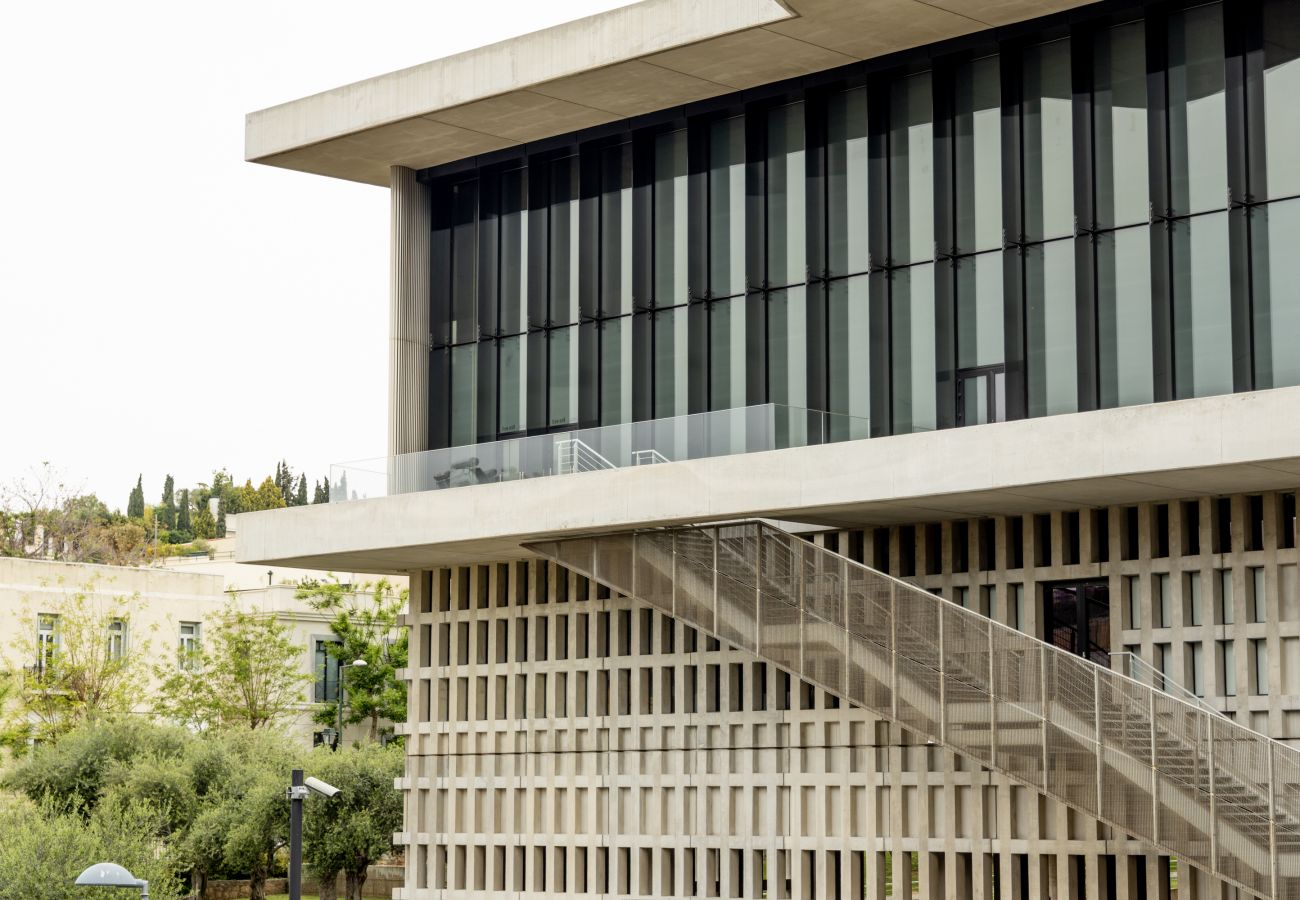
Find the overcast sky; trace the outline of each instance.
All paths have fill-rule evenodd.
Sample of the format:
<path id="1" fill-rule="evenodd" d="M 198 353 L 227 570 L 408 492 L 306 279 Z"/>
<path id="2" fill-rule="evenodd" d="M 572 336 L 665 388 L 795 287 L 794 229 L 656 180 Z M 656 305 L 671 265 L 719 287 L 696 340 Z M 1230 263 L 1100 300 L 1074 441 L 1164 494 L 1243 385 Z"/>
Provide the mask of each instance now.
<path id="1" fill-rule="evenodd" d="M 114 507 L 125 507 L 128 491 L 142 472 L 148 501 L 156 502 L 168 471 L 180 486 L 209 480 L 212 469 L 226 466 L 239 478 L 265 476 L 282 457 L 314 479 L 333 462 L 378 456 L 386 451 L 388 190 L 245 163 L 242 158 L 244 113 L 309 94 L 621 5 L 629 0 L 427 0 L 423 2 L 270 0 L 211 3 L 10 0 L 0 4 L 0 274 L 0 483 L 48 460 Z"/>

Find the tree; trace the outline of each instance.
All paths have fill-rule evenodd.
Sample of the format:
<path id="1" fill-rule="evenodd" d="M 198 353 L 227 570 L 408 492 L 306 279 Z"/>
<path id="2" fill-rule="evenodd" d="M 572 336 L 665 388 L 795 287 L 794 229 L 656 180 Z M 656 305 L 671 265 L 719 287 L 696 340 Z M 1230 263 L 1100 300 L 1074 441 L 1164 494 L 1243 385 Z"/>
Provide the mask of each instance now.
<path id="1" fill-rule="evenodd" d="M 329 487 L 327 480 L 315 481 L 312 504 L 329 503 Z"/>
<path id="2" fill-rule="evenodd" d="M 211 539 L 217 536 L 217 525 L 216 520 L 207 504 L 200 504 L 193 516 L 192 523 L 193 534 L 196 539 Z"/>
<path id="3" fill-rule="evenodd" d="M 223 497 L 219 499 L 218 510 L 215 525 L 215 537 L 224 539 L 227 535 L 226 510 L 226 499 Z"/>
<path id="4" fill-rule="evenodd" d="M 295 485 L 295 480 L 291 470 L 286 461 L 280 461 L 277 465 L 273 482 L 280 490 L 281 495 L 288 505 L 294 505 L 296 496 Z"/>
<path id="5" fill-rule="evenodd" d="M 307 481 L 304 475 L 300 475 L 298 481 L 293 505 L 300 506 L 307 505 L 308 501 L 307 488 Z"/>
<path id="6" fill-rule="evenodd" d="M 368 665 L 345 670 L 346 704 L 343 718 L 346 724 L 369 720 L 368 738 L 372 743 L 379 740 L 381 719 L 397 721 L 406 719 L 407 684 L 397 677 L 397 670 L 405 667 L 408 659 L 408 633 L 398 627 L 398 619 L 407 604 L 407 590 L 398 591 L 386 580 L 364 585 L 358 591 L 332 577 L 330 581 L 305 583 L 296 593 L 297 598 L 307 600 L 313 608 L 331 616 L 330 628 L 337 640 L 328 646 L 328 653 L 333 657 L 349 661 L 363 659 Z M 323 725 L 336 721 L 338 707 L 329 705 L 318 709 L 315 719 Z"/>
<path id="7" fill-rule="evenodd" d="M 127 514 L 128 518 L 136 519 L 143 518 L 145 501 L 142 483 L 142 475 L 138 476 L 137 484 L 130 493 L 127 506 Z"/>
<path id="8" fill-rule="evenodd" d="M 33 558 L 46 558 L 57 541 L 53 540 L 58 513 L 69 500 L 79 496 L 79 491 L 69 486 L 63 473 L 47 461 L 23 475 L 0 487 L 0 555 Z"/>
<path id="9" fill-rule="evenodd" d="M 393 851 L 393 834 L 402 827 L 402 795 L 394 786 L 394 780 L 402 775 L 404 766 L 403 752 L 395 746 L 368 745 L 360 748 L 334 753 L 315 752 L 311 761 L 313 773 L 342 790 L 333 798 L 312 797 L 308 802 L 311 808 L 304 817 L 304 855 L 312 872 L 317 876 L 322 900 L 334 900 L 337 873 L 344 873 L 347 900 L 360 900 L 368 867 Z"/>
<path id="10" fill-rule="evenodd" d="M 191 521 L 190 494 L 189 489 L 181 489 L 176 524 L 177 529 L 184 532 L 192 532 Z"/>
<path id="11" fill-rule="evenodd" d="M 144 658 L 148 651 L 148 638 L 130 635 L 131 607 L 139 598 L 117 596 L 105 601 L 91 600 L 95 585 L 93 580 L 66 598 L 43 602 L 38 617 L 25 602 L 24 615 L 40 626 L 16 642 L 27 670 L 18 687 L 18 701 L 28 720 L 28 736 L 39 741 L 54 741 L 76 724 L 101 716 L 131 711 L 142 693 L 147 675 Z"/>
<path id="12" fill-rule="evenodd" d="M 241 611 L 231 603 L 218 616 L 200 650 L 192 656 L 179 659 L 172 665 L 155 667 L 155 674 L 161 683 L 155 710 L 175 722 L 201 728 L 225 726 L 257 729 L 273 725 L 293 714 L 304 698 L 304 690 L 312 677 L 300 670 L 301 648 L 290 636 L 290 628 L 271 616 Z"/>
<path id="13" fill-rule="evenodd" d="M 254 510 L 266 510 L 286 507 L 285 496 L 281 489 L 269 476 L 257 489 L 254 504 L 249 509 Z"/>
<path id="14" fill-rule="evenodd" d="M 169 474 L 165 477 L 164 487 L 160 507 L 156 513 L 160 526 L 169 530 L 176 527 L 177 508 L 175 501 L 173 476 Z"/>

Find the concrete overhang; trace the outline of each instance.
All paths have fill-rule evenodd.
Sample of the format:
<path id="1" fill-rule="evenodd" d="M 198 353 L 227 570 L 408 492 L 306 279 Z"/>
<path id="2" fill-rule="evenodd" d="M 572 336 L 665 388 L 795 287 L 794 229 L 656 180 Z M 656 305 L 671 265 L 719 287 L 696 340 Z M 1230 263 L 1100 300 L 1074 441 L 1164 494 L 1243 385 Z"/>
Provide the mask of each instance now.
<path id="1" fill-rule="evenodd" d="M 1292 488 L 1300 483 L 1300 389 L 1296 387 L 835 444 L 569 475 L 240 515 L 237 554 L 240 562 L 376 573 L 527 557 L 522 542 L 622 529 L 748 518 L 767 518 L 838 527 L 929 521 Z"/>
<path id="2" fill-rule="evenodd" d="M 663 0 L 642 2 L 254 112 L 246 116 L 246 160 L 370 184 L 388 185 L 390 165 L 422 168 L 822 70 L 1097 2 L 1088 0 Z"/>

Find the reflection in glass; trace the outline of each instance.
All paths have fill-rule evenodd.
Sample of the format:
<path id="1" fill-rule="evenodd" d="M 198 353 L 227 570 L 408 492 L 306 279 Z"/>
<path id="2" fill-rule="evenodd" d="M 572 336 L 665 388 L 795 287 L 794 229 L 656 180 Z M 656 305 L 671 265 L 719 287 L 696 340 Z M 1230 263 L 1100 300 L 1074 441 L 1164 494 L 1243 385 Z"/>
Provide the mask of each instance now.
<path id="1" fill-rule="evenodd" d="M 600 423 L 606 425 L 620 424 L 632 420 L 632 354 L 631 350 L 632 330 L 630 317 L 621 317 L 600 322 Z"/>
<path id="2" fill-rule="evenodd" d="M 1231 294 L 1229 271 L 1228 213 L 1216 214 L 1173 222 L 1171 233 L 1173 274 L 1175 393 L 1178 399 L 1229 393 L 1233 387 Z"/>
<path id="3" fill-rule="evenodd" d="M 801 286 L 772 292 L 767 302 L 768 368 L 769 402 L 807 409 L 808 343 L 806 289 Z"/>
<path id="4" fill-rule="evenodd" d="M 1023 72 L 1024 92 L 1023 134 L 1025 232 L 1030 241 L 1073 235 L 1075 228 L 1073 193 L 1074 185 L 1073 163 L 1074 157 L 1072 87 L 1069 40 L 1059 40 L 1029 48 L 1025 51 Z"/>
<path id="5" fill-rule="evenodd" d="M 934 161 L 931 88 L 931 76 L 928 72 L 896 80 L 891 86 L 890 135 L 890 253 L 894 265 L 934 259 L 934 214 L 933 195 Z"/>
<path id="6" fill-rule="evenodd" d="M 547 336 L 549 372 L 548 387 L 548 412 L 547 423 L 549 427 L 578 423 L 578 358 L 579 344 L 576 325 L 551 331 Z"/>
<path id="7" fill-rule="evenodd" d="M 502 333 L 511 334 L 522 332 L 526 328 L 527 294 L 527 275 L 528 217 L 526 211 L 525 178 L 524 169 L 515 169 L 501 174 L 500 190 L 499 241 L 500 263 L 498 267 L 500 282 L 500 317 L 499 326 Z"/>
<path id="8" fill-rule="evenodd" d="M 1075 412 L 1078 408 L 1077 316 L 1075 294 L 1075 249 L 1073 240 L 1060 240 L 1026 248 L 1025 277 L 1028 389 L 1028 409 L 1030 417 Z"/>
<path id="9" fill-rule="evenodd" d="M 1168 97 L 1171 204 L 1176 215 L 1225 208 L 1227 201 L 1227 160 L 1224 43 L 1221 4 L 1212 4 L 1170 14 L 1168 35 L 1169 45 Z"/>
<path id="10" fill-rule="evenodd" d="M 1100 407 L 1107 408 L 1148 403 L 1154 400 L 1152 300 L 1150 234 L 1148 227 L 1141 226 L 1098 235 L 1096 249 Z"/>
<path id="11" fill-rule="evenodd" d="M 869 261 L 868 225 L 869 219 L 868 194 L 868 167 L 869 159 L 867 101 L 867 88 L 861 87 L 832 94 L 827 103 L 827 234 L 830 275 L 842 275 L 867 272 Z"/>
<path id="12" fill-rule="evenodd" d="M 1147 77 L 1144 22 L 1137 21 L 1098 33 L 1094 46 L 1094 78 L 1093 97 L 1096 167 L 1096 217 L 1098 226 L 1106 228 L 1149 221 Z"/>
<path id="13" fill-rule="evenodd" d="M 686 307 L 655 310 L 653 314 L 653 336 L 654 418 L 665 418 L 686 414 L 688 410 L 688 364 L 689 360 L 687 339 L 688 311 Z"/>
<path id="14" fill-rule="evenodd" d="M 1000 248 L 1003 243 L 1003 220 L 1000 73 L 998 56 L 973 61 L 960 67 L 956 75 L 955 113 L 953 122 L 955 163 L 955 198 L 957 252 L 964 253 Z"/>
<path id="15" fill-rule="evenodd" d="M 686 129 L 656 135 L 654 142 L 654 293 L 656 306 L 671 306 L 688 300 L 688 162 Z"/>
<path id="16" fill-rule="evenodd" d="M 933 430 L 936 426 L 936 377 L 934 265 L 929 264 L 890 272 L 893 423 L 893 432 L 898 434 Z"/>
<path id="17" fill-rule="evenodd" d="M 768 162 L 767 167 L 767 253 L 767 276 L 769 284 L 774 287 L 806 281 L 806 211 L 805 190 L 806 182 L 804 104 L 800 102 L 771 110 L 768 114 L 767 143 Z"/>
<path id="18" fill-rule="evenodd" d="M 847 414 L 862 422 L 870 418 L 869 378 L 870 368 L 869 281 L 865 275 L 832 282 L 829 289 L 828 332 L 827 358 L 829 379 L 828 388 L 828 408 L 831 412 Z"/>
<path id="19" fill-rule="evenodd" d="M 633 230 L 632 225 L 631 144 L 624 144 L 605 149 L 601 155 L 600 241 L 600 313 L 605 316 L 616 316 L 630 313 L 632 304 L 632 260 Z"/>
<path id="20" fill-rule="evenodd" d="M 1251 238 L 1254 297 L 1254 341 L 1256 389 L 1300 385 L 1300 280 L 1296 277 L 1295 250 L 1300 244 L 1300 200 L 1290 200 L 1252 209 Z"/>
<path id="21" fill-rule="evenodd" d="M 476 181 L 465 181 L 451 187 L 451 342 L 460 343 L 477 340 L 477 241 L 478 185 Z"/>
<path id="22" fill-rule="evenodd" d="M 453 446 L 473 443 L 477 440 L 476 415 L 477 344 L 469 344 L 451 348 L 451 420 L 450 439 Z"/>
<path id="23" fill-rule="evenodd" d="M 580 236 L 579 232 L 578 169 L 578 158 L 574 156 L 552 162 L 550 167 L 551 185 L 549 252 L 550 320 L 552 324 L 570 324 L 578 321 L 579 290 L 578 285 Z"/>
<path id="24" fill-rule="evenodd" d="M 1292 0 L 1268 0 L 1264 8 L 1264 75 L 1265 179 L 1252 178 L 1252 189 L 1256 199 L 1277 198 L 1300 194 L 1300 11 Z"/>
<path id="25" fill-rule="evenodd" d="M 746 382 L 747 348 L 746 344 L 747 318 L 746 298 L 743 296 L 712 302 L 709 308 L 710 351 L 709 370 L 709 409 L 714 410 L 747 405 Z"/>
<path id="26" fill-rule="evenodd" d="M 528 381 L 527 360 L 527 344 L 523 335 L 502 338 L 499 343 L 499 386 L 500 396 L 498 418 L 499 433 L 506 434 L 526 430 L 527 386 Z"/>
<path id="27" fill-rule="evenodd" d="M 999 251 L 960 259 L 957 263 L 957 360 L 959 369 L 999 364 L 1005 362 L 1004 325 L 1003 258 Z"/>
<path id="28" fill-rule="evenodd" d="M 712 122 L 710 128 L 709 215 L 710 221 L 710 292 L 715 298 L 743 293 L 746 289 L 745 204 L 745 138 L 744 117 L 737 116 Z"/>

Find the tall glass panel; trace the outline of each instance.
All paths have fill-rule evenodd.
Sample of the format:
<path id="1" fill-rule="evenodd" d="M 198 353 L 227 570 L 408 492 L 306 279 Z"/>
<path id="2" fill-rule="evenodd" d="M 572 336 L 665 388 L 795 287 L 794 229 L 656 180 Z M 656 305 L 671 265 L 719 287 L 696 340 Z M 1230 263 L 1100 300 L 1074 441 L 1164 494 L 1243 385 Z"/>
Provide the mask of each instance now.
<path id="1" fill-rule="evenodd" d="M 870 365 L 869 280 L 866 275 L 831 282 L 829 289 L 827 366 L 828 370 L 828 411 L 850 416 L 857 420 L 850 431 L 853 437 L 866 437 L 862 424 L 870 419 Z M 833 432 L 838 437 L 849 436 L 838 433 L 838 426 L 833 422 Z"/>
<path id="2" fill-rule="evenodd" d="M 476 181 L 465 181 L 451 187 L 452 218 L 451 237 L 451 343 L 463 343 L 477 339 L 477 243 L 478 185 Z"/>
<path id="3" fill-rule="evenodd" d="M 656 306 L 671 306 L 686 302 L 689 296 L 688 279 L 688 169 L 687 134 L 685 128 L 655 136 L 654 145 L 654 298 Z"/>
<path id="4" fill-rule="evenodd" d="M 954 121 L 956 241 L 959 254 L 1000 248 L 1003 242 L 1002 144 L 1000 71 L 998 57 L 992 56 L 970 62 L 960 67 L 956 75 L 956 91 Z"/>
<path id="5" fill-rule="evenodd" d="M 1028 392 L 1028 412 L 1031 417 L 1078 411 L 1078 369 L 1076 293 L 1074 240 L 1059 240 L 1027 248 L 1025 262 L 1025 277 Z"/>
<path id="6" fill-rule="evenodd" d="M 1254 298 L 1254 342 L 1256 387 L 1262 389 L 1300 384 L 1300 281 L 1296 275 L 1296 248 L 1300 246 L 1300 200 L 1287 200 L 1252 209 L 1251 240 Z"/>
<path id="7" fill-rule="evenodd" d="M 1096 216 L 1098 227 L 1109 228 L 1149 221 L 1150 216 L 1149 192 L 1147 82 L 1145 37 L 1145 22 L 1138 21 L 1109 29 L 1098 34 L 1094 46 L 1093 112 L 1095 133 Z"/>
<path id="8" fill-rule="evenodd" d="M 502 338 L 499 342 L 499 389 L 498 430 L 503 435 L 525 431 L 527 427 L 526 409 L 528 390 L 527 342 L 523 334 Z"/>
<path id="9" fill-rule="evenodd" d="M 867 106 L 867 88 L 861 87 L 832 94 L 827 103 L 827 145 L 826 149 L 828 266 L 831 276 L 866 272 L 869 266 L 868 224 L 869 220 L 868 175 L 869 154 Z"/>
<path id="10" fill-rule="evenodd" d="M 689 410 L 688 377 L 688 307 L 682 307 L 656 310 L 653 315 L 654 418 L 667 418 L 687 414 Z"/>
<path id="11" fill-rule="evenodd" d="M 629 143 L 605 149 L 601 155 L 600 238 L 600 307 L 602 316 L 616 316 L 630 313 L 632 306 L 632 249 L 633 245 L 631 147 Z"/>
<path id="12" fill-rule="evenodd" d="M 500 316 L 499 323 L 502 333 L 513 334 L 524 331 L 527 323 L 528 223 L 526 191 L 526 174 L 524 169 L 516 169 L 502 173 L 500 189 L 500 264 L 498 268 L 500 283 Z"/>
<path id="13" fill-rule="evenodd" d="M 890 134 L 890 253 L 894 265 L 934 259 L 934 206 L 933 199 L 934 161 L 931 75 L 927 72 L 894 81 L 891 87 Z"/>
<path id="14" fill-rule="evenodd" d="M 1074 200 L 1074 150 L 1071 64 L 1069 39 L 1063 39 L 1025 49 L 1023 70 L 1024 108 L 1023 118 L 1024 208 L 1026 238 L 1031 241 L 1044 240 L 1073 234 L 1075 229 Z"/>
<path id="15" fill-rule="evenodd" d="M 746 391 L 747 355 L 747 305 L 745 296 L 711 302 L 709 309 L 710 349 L 709 372 L 709 409 L 718 410 L 749 405 Z"/>
<path id="16" fill-rule="evenodd" d="M 602 425 L 621 424 L 632 421 L 632 322 L 630 317 L 621 317 L 600 322 L 600 421 Z"/>
<path id="17" fill-rule="evenodd" d="M 957 264 L 957 365 L 961 369 L 1005 363 L 1004 321 L 1003 256 L 999 251 L 960 259 Z"/>
<path id="18" fill-rule="evenodd" d="M 1178 399 L 1229 393 L 1233 390 L 1231 291 L 1229 257 L 1228 213 L 1216 213 L 1174 222 L 1172 226 L 1172 265 L 1173 269 L 1175 393 Z"/>
<path id="19" fill-rule="evenodd" d="M 769 402 L 806 409 L 808 405 L 808 342 L 806 289 L 801 286 L 771 292 L 767 300 L 768 372 Z"/>
<path id="20" fill-rule="evenodd" d="M 553 324 L 570 324 L 579 320 L 579 251 L 580 245 L 578 156 L 573 156 L 552 162 L 550 167 L 551 191 L 549 226 L 549 251 L 550 319 Z"/>
<path id="21" fill-rule="evenodd" d="M 578 420 L 579 389 L 577 384 L 579 343 L 576 325 L 554 330 L 547 334 L 548 354 L 548 427 L 576 424 Z"/>
<path id="22" fill-rule="evenodd" d="M 1151 403 L 1154 399 L 1153 329 L 1150 232 L 1146 226 L 1139 226 L 1097 236 L 1096 251 L 1100 407 L 1105 408 Z"/>
<path id="23" fill-rule="evenodd" d="M 477 344 L 469 344 L 451 348 L 451 413 L 450 446 L 460 446 L 475 443 L 477 439 L 476 410 Z"/>
<path id="24" fill-rule="evenodd" d="M 1227 203 L 1227 154 L 1223 17 L 1220 3 L 1215 3 L 1171 14 L 1169 20 L 1168 45 L 1169 136 L 1171 202 L 1176 215 L 1226 208 Z"/>
<path id="25" fill-rule="evenodd" d="M 804 104 L 800 102 L 769 110 L 767 120 L 767 276 L 769 284 L 774 287 L 805 282 L 807 277 L 806 256 L 806 179 Z"/>
<path id="26" fill-rule="evenodd" d="M 893 431 L 898 434 L 934 430 L 936 426 L 936 395 L 937 391 L 934 286 L 934 265 L 929 264 L 890 272 L 893 423 Z"/>
<path id="27" fill-rule="evenodd" d="M 1264 9 L 1264 72 L 1265 184 L 1258 184 L 1258 176 L 1252 178 L 1252 187 L 1257 199 L 1300 195 L 1300 9 L 1293 0 L 1267 0 Z"/>
<path id="28" fill-rule="evenodd" d="M 710 126 L 709 216 L 710 224 L 710 290 L 714 298 L 742 294 L 746 290 L 745 141 L 745 122 L 742 116 L 716 120 Z"/>

